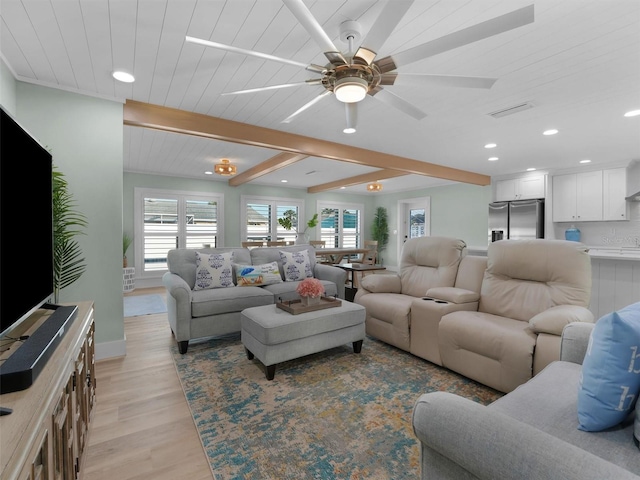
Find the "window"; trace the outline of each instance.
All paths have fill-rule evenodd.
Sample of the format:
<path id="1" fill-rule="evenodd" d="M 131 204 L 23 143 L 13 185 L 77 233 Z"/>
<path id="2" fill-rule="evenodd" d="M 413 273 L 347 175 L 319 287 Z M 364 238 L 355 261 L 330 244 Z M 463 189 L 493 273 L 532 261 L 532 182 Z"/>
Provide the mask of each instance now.
<path id="1" fill-rule="evenodd" d="M 243 216 L 242 223 L 245 227 L 243 233 L 243 241 L 284 241 L 295 242 L 300 212 L 304 212 L 304 202 L 300 200 L 281 198 L 242 196 L 241 200 Z M 296 220 L 291 230 L 287 230 L 278 223 L 278 219 L 284 216 L 287 211 L 294 211 Z"/>
<path id="2" fill-rule="evenodd" d="M 320 230 L 321 240 L 325 241 L 325 248 L 357 248 L 363 246 L 362 233 L 362 225 L 363 205 L 359 204 L 344 204 L 329 202 L 318 202 L 318 207 L 320 211 Z"/>
<path id="3" fill-rule="evenodd" d="M 186 192 L 172 192 L 150 189 L 141 189 L 135 188 L 135 209 L 134 213 L 135 229 L 136 268 L 138 277 L 157 277 L 167 270 L 167 251 L 176 248 L 201 248 L 221 246 L 220 240 L 223 236 L 223 195 L 217 194 Z"/>

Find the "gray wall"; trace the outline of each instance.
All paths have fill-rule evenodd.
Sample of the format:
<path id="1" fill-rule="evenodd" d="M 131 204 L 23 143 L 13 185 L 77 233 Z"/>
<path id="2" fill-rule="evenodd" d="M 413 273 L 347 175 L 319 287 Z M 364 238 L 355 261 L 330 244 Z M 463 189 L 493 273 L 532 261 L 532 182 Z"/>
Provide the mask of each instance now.
<path id="1" fill-rule="evenodd" d="M 78 238 L 86 260 L 87 271 L 79 281 L 61 292 L 60 303 L 71 303 L 90 299 L 95 302 L 96 343 L 114 342 L 124 345 L 121 248 L 122 220 L 122 104 L 20 82 L 14 82 L 15 88 L 5 84 L 8 80 L 3 72 L 0 102 L 11 112 L 26 129 L 51 151 L 54 163 L 66 177 L 78 208 L 87 217 L 89 225 L 85 235 Z M 13 112 L 8 105 L 14 105 Z"/>
<path id="2" fill-rule="evenodd" d="M 487 247 L 488 205 L 491 201 L 491 187 L 462 184 L 453 184 L 396 194 L 385 194 L 375 197 L 374 211 L 377 206 L 387 207 L 390 233 L 389 244 L 383 255 L 385 266 L 397 266 L 399 262 L 398 254 L 399 246 L 403 239 L 392 233 L 394 229 L 401 231 L 398 217 L 397 202 L 415 198 L 430 197 L 431 235 L 455 237 L 464 240 L 468 246 L 481 247 Z M 371 223 L 373 217 L 369 217 L 367 221 Z"/>

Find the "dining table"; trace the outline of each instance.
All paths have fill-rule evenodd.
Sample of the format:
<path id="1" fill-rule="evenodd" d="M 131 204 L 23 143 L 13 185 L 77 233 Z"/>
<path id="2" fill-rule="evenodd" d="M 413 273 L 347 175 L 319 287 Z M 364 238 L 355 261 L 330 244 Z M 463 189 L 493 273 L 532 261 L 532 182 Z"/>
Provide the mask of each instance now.
<path id="1" fill-rule="evenodd" d="M 347 247 L 343 248 L 320 248 L 316 249 L 316 257 L 322 257 L 325 259 L 323 263 L 337 264 L 341 263 L 345 256 L 357 255 L 367 253 L 370 249 L 362 248 L 352 248 Z"/>

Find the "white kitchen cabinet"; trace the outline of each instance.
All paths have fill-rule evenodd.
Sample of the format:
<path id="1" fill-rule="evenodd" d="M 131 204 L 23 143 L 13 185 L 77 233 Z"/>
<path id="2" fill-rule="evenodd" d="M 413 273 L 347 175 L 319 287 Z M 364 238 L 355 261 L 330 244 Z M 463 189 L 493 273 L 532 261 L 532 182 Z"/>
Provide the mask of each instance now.
<path id="1" fill-rule="evenodd" d="M 537 175 L 511 179 L 496 181 L 495 201 L 506 201 L 545 198 L 545 179 L 544 175 Z"/>
<path id="2" fill-rule="evenodd" d="M 603 171 L 603 220 L 627 220 L 627 211 L 628 205 L 625 199 L 626 185 L 626 168 L 616 168 Z"/>
<path id="3" fill-rule="evenodd" d="M 603 171 L 592 171 L 581 173 L 554 176 L 552 181 L 553 201 L 553 222 L 598 221 L 603 220 Z"/>

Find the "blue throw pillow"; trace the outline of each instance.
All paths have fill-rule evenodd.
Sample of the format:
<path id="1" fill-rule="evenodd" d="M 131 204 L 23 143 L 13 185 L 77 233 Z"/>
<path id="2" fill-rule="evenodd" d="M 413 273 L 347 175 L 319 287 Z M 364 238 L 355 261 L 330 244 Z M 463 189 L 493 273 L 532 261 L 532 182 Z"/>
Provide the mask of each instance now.
<path id="1" fill-rule="evenodd" d="M 588 431 L 600 431 L 617 425 L 623 421 L 633 409 L 640 390 L 640 301 L 618 311 L 604 316 L 597 321 L 590 338 L 582 369 L 582 376 L 579 388 L 577 405 L 578 409 L 579 430 Z"/>

